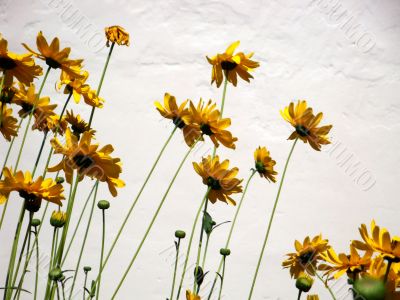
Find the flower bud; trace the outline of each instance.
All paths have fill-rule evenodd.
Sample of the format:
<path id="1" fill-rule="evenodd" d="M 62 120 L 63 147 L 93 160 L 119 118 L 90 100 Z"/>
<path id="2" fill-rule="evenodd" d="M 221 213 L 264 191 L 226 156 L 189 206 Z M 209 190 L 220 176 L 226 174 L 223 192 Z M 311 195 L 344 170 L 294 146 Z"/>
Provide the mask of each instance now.
<path id="1" fill-rule="evenodd" d="M 185 232 L 181 230 L 177 230 L 176 232 L 175 230 L 175 237 L 181 239 L 185 238 L 186 234 Z"/>
<path id="2" fill-rule="evenodd" d="M 50 280 L 56 281 L 60 279 L 62 276 L 63 275 L 61 269 L 58 267 L 53 268 L 49 273 L 49 276 Z"/>
<path id="3" fill-rule="evenodd" d="M 303 274 L 299 276 L 296 281 L 296 287 L 301 291 L 307 293 L 311 288 L 313 284 L 313 279 L 309 276 L 307 274 Z"/>
<path id="4" fill-rule="evenodd" d="M 110 207 L 110 203 L 106 200 L 100 200 L 97 205 L 99 209 L 105 210 L 109 208 Z"/>
<path id="5" fill-rule="evenodd" d="M 221 248 L 220 250 L 220 254 L 224 256 L 229 256 L 231 253 L 230 249 L 226 248 Z"/>
<path id="6" fill-rule="evenodd" d="M 65 212 L 59 211 L 53 211 L 53 212 L 50 219 L 50 224 L 54 227 L 59 228 L 63 227 L 65 223 L 67 218 L 67 214 Z"/>
<path id="7" fill-rule="evenodd" d="M 60 176 L 61 177 L 57 177 L 55 181 L 56 181 L 57 184 L 61 184 L 64 183 L 65 179 L 64 178 Z"/>
<path id="8" fill-rule="evenodd" d="M 32 218 L 31 225 L 32 227 L 36 227 L 40 225 L 41 223 L 40 219 L 35 219 L 37 218 L 33 219 Z"/>
<path id="9" fill-rule="evenodd" d="M 385 285 L 383 281 L 381 280 L 369 277 L 365 277 L 357 280 L 354 282 L 353 289 L 356 295 L 355 299 L 357 299 L 361 296 L 363 299 L 370 300 L 384 300 L 385 298 Z"/>
<path id="10" fill-rule="evenodd" d="M 91 271 L 91 267 L 89 266 L 84 266 L 84 267 L 83 269 L 86 274 L 88 272 Z"/>

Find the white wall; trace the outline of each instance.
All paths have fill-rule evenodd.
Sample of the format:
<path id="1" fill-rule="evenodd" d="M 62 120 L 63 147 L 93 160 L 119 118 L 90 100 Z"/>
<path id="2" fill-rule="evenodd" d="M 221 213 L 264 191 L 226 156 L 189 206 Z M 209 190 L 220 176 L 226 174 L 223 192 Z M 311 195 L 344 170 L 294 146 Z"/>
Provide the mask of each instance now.
<path id="1" fill-rule="evenodd" d="M 277 162 L 277 171 L 281 172 L 291 144 L 287 139 L 292 129 L 279 115 L 279 111 L 292 100 L 307 99 L 316 111 L 324 112 L 324 123 L 333 124 L 332 139 L 334 145 L 318 153 L 302 143 L 295 149 L 253 299 L 294 299 L 296 290 L 287 270 L 280 268 L 285 253 L 292 252 L 294 239 L 322 233 L 338 251 L 347 251 L 349 241 L 359 237 L 357 227 L 362 223 L 369 223 L 372 218 L 398 235 L 399 229 L 398 181 L 400 177 L 399 164 L 400 105 L 398 93 L 400 87 L 399 24 L 400 2 L 395 0 L 377 1 L 345 0 L 271 1 L 256 0 L 250 1 L 136 1 L 2 0 L 0 4 L 0 30 L 7 39 L 12 50 L 23 51 L 21 41 L 33 45 L 39 29 L 47 36 L 59 36 L 63 45 L 72 47 L 72 56 L 85 58 L 85 66 L 91 75 L 89 81 L 95 88 L 108 50 L 98 46 L 105 26 L 117 24 L 124 26 L 131 33 L 131 46 L 115 48 L 102 93 L 107 102 L 104 109 L 96 111 L 94 124 L 99 143 L 112 143 L 124 163 L 123 178 L 127 185 L 114 200 L 103 185 L 100 197 L 112 200 L 107 223 L 108 242 L 114 236 L 158 151 L 172 128 L 171 124 L 161 119 L 152 103 L 168 91 L 181 99 L 220 99 L 222 90 L 209 85 L 211 69 L 204 56 L 223 51 L 230 42 L 241 39 L 240 51 L 255 51 L 254 59 L 260 61 L 261 67 L 255 71 L 253 83 L 240 82 L 236 88 L 229 85 L 225 115 L 232 118 L 232 131 L 239 139 L 236 152 L 221 148 L 218 153 L 240 169 L 240 176 L 246 178 L 253 163 L 253 150 L 259 145 L 266 145 Z M 188 161 L 179 176 L 133 269 L 118 295 L 117 299 L 166 299 L 170 291 L 173 252 L 164 251 L 173 245 L 173 232 L 179 228 L 188 232 L 205 188 Z M 246 299 L 269 215 L 278 186 L 256 177 L 250 187 L 231 247 L 232 253 L 228 260 L 224 299 Z M 109 298 L 140 239 L 180 160 L 187 148 L 180 135 L 176 135 L 143 195 L 103 278 L 102 299 Z M 15 195 L 11 200 L 5 226 L 0 233 L 1 243 L 1 267 L 5 269 L 21 200 Z M 96 210 L 89 241 L 83 264 L 97 268 L 101 227 L 100 211 Z M 224 226 L 213 234 L 206 269 L 214 270 L 229 226 Z M 41 136 L 36 133 L 30 135 L 22 164 L 22 169 L 31 169 Z M 210 212 L 218 222 L 232 219 L 235 208 L 218 203 L 210 206 Z M 58 75 L 52 73 L 44 92 L 61 105 L 66 97 L 55 92 L 54 85 Z M 76 216 L 91 186 L 89 182 L 80 188 Z M 41 251 L 48 253 L 51 239 L 49 230 L 44 233 L 40 242 Z M 320 283 L 312 289 L 324 299 L 330 299 Z M 84 37 L 73 24 L 81 19 L 88 32 Z M 74 105 L 74 110 L 88 116 L 89 110 L 84 104 Z M 78 250 L 76 246 L 67 264 L 73 270 Z M 199 161 L 205 147 L 190 157 L 190 161 Z M 26 288 L 32 290 L 33 275 L 29 273 Z M 3 158 L 7 146 L 2 140 L 0 151 Z M 358 169 L 354 174 L 347 168 L 358 163 Z M 184 288 L 192 288 L 188 278 Z M 78 279 L 78 287 L 82 286 L 82 278 Z M 82 230 L 77 237 L 82 239 Z M 0 277 L 4 281 L 5 272 Z"/>

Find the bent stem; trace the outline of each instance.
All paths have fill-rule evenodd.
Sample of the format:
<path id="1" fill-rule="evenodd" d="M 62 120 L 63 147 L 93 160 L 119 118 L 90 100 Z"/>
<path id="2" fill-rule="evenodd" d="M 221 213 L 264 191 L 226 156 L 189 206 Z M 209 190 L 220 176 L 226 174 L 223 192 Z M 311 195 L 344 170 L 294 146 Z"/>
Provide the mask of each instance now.
<path id="1" fill-rule="evenodd" d="M 242 194 L 237 208 L 232 222 L 225 246 L 225 248 L 229 248 L 229 245 L 235 225 L 245 197 L 248 188 L 251 181 L 253 177 L 257 171 L 253 169 L 246 183 L 244 190 Z M 210 300 L 217 281 L 218 275 L 216 275 L 213 282 L 209 295 L 207 299 Z M 223 260 L 221 259 L 217 272 L 218 273 L 221 271 Z"/>
<path id="2" fill-rule="evenodd" d="M 264 253 L 272 225 L 272 224 L 277 206 L 282 188 L 286 173 L 289 162 L 298 139 L 296 138 L 289 153 L 288 157 L 285 164 L 278 190 L 271 215 L 268 224 L 266 235 L 264 239 L 260 255 L 258 261 L 256 269 L 249 294 L 248 300 L 250 300 L 252 297 L 253 292 L 257 277 L 258 273 Z"/>
<path id="3" fill-rule="evenodd" d="M 189 149 L 182 160 L 177 169 L 161 201 L 160 202 L 158 207 L 146 231 L 146 232 L 139 245 L 125 272 L 124 272 L 123 276 L 118 285 L 114 293 L 113 294 L 112 298 L 113 300 L 116 296 L 125 279 L 136 259 L 154 223 L 166 199 L 168 194 L 180 171 L 185 162 L 192 150 L 195 146 L 197 144 L 198 140 L 196 140 L 192 146 Z"/>

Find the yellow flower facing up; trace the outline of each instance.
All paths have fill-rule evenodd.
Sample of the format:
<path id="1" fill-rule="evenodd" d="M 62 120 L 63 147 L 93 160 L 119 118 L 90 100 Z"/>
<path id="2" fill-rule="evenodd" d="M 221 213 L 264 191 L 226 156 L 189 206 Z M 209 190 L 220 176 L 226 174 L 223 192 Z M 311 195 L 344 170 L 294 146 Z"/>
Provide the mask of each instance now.
<path id="1" fill-rule="evenodd" d="M 13 117 L 12 113 L 12 109 L 7 107 L 4 103 L 0 103 L 0 109 L 2 110 L 2 114 L 0 124 L 0 131 L 3 136 L 7 141 L 11 141 L 11 137 L 17 136 L 18 127 L 17 123 L 17 119 Z"/>
<path id="2" fill-rule="evenodd" d="M 328 249 L 325 253 L 321 254 L 322 259 L 329 264 L 320 264 L 318 269 L 324 271 L 326 276 L 333 274 L 333 278 L 337 279 L 346 273 L 348 274 L 350 278 L 354 280 L 359 273 L 364 271 L 369 268 L 371 262 L 371 258 L 373 254 L 373 251 L 367 250 L 361 258 L 355 247 L 351 245 L 350 248 L 350 256 L 343 253 L 337 255 L 333 248 Z"/>
<path id="3" fill-rule="evenodd" d="M 64 90 L 64 94 L 68 94 L 72 93 L 73 100 L 77 103 L 79 103 L 82 96 L 83 95 L 87 94 L 90 90 L 90 86 L 89 85 L 85 83 L 89 75 L 90 74 L 86 71 L 82 72 L 82 77 L 72 77 L 67 73 L 63 71 L 61 73 L 61 80 L 58 82 L 57 87 L 60 90 L 63 85 L 65 86 Z"/>
<path id="4" fill-rule="evenodd" d="M 312 108 L 307 107 L 307 101 L 300 101 L 295 105 L 293 102 L 281 112 L 282 117 L 292 125 L 296 130 L 289 136 L 288 140 L 293 140 L 299 138 L 305 143 L 309 143 L 312 148 L 318 151 L 320 151 L 322 145 L 326 145 L 330 143 L 330 142 L 327 136 L 332 128 L 332 125 L 317 127 L 322 119 L 323 115 L 321 112 L 314 116 Z"/>
<path id="5" fill-rule="evenodd" d="M 165 93 L 164 98 L 164 106 L 158 101 L 154 102 L 156 108 L 163 117 L 169 119 L 173 121 L 174 125 L 182 129 L 190 123 L 189 111 L 186 107 L 188 100 L 186 100 L 178 106 L 176 102 L 176 98 L 168 93 Z"/>
<path id="6" fill-rule="evenodd" d="M 237 76 L 250 83 L 250 79 L 254 77 L 248 72 L 252 72 L 255 68 L 259 67 L 259 63 L 251 59 L 254 53 L 245 54 L 241 52 L 234 54 L 234 52 L 239 45 L 241 41 L 236 41 L 229 46 L 224 53 L 215 55 L 211 58 L 207 57 L 208 62 L 212 65 L 212 79 L 211 84 L 216 83 L 217 87 L 220 87 L 224 77 L 235 86 L 237 85 Z"/>
<path id="7" fill-rule="evenodd" d="M 199 139 L 203 140 L 203 135 L 209 136 L 216 147 L 218 147 L 220 143 L 229 148 L 234 149 L 236 148 L 235 143 L 238 139 L 231 134 L 227 129 L 231 124 L 231 120 L 228 118 L 221 118 L 221 115 L 218 109 L 216 109 L 216 104 L 211 102 L 211 99 L 206 105 L 201 98 L 196 108 L 192 102 L 190 102 L 190 117 L 189 124 L 183 128 L 184 137 L 187 144 L 191 146 L 195 141 Z"/>
<path id="8" fill-rule="evenodd" d="M 270 152 L 265 148 L 267 147 L 258 147 L 255 151 L 254 153 L 255 167 L 257 171 L 260 175 L 261 177 L 265 177 L 268 181 L 276 182 L 276 178 L 274 177 L 278 174 L 274 169 L 274 165 L 275 167 L 276 163 L 270 156 Z"/>
<path id="9" fill-rule="evenodd" d="M 36 57 L 45 61 L 48 66 L 55 69 L 60 69 L 67 74 L 72 77 L 82 77 L 81 72 L 81 67 L 83 60 L 79 59 L 73 60 L 69 58 L 71 48 L 67 47 L 61 50 L 60 49 L 60 43 L 57 37 L 53 39 L 49 46 L 45 37 L 43 35 L 41 30 L 38 34 L 36 41 L 38 52 L 34 51 L 30 47 L 23 43 L 23 46 Z"/>
<path id="10" fill-rule="evenodd" d="M 373 219 L 371 225 L 371 235 L 368 234 L 368 230 L 365 224 L 362 224 L 359 231 L 364 242 L 358 241 L 353 241 L 353 245 L 357 248 L 361 250 L 372 250 L 377 252 L 381 254 L 384 258 L 393 262 L 400 263 L 400 237 L 397 236 L 391 237 L 389 233 L 386 228 L 382 228 L 378 227 Z"/>
<path id="11" fill-rule="evenodd" d="M 62 206 L 61 200 L 65 199 L 63 194 L 63 186 L 57 183 L 50 178 L 45 179 L 41 176 L 34 181 L 30 172 L 23 173 L 22 171 L 19 171 L 14 175 L 11 169 L 5 168 L 3 169 L 4 179 L 0 181 L 0 204 L 3 204 L 7 200 L 10 193 L 14 191 L 18 192 L 21 198 L 25 199 L 25 208 L 33 212 L 39 210 L 42 200 L 45 200 L 56 204 Z"/>
<path id="12" fill-rule="evenodd" d="M 80 181 L 85 176 L 97 179 L 102 182 L 107 182 L 110 193 L 115 197 L 117 193 L 116 187 L 121 188 L 125 185 L 123 181 L 119 179 L 120 174 L 122 170 L 120 159 L 111 157 L 110 155 L 114 150 L 112 146 L 108 144 L 100 149 L 98 144 L 92 144 L 92 137 L 91 133 L 87 131 L 83 133 L 80 140 L 67 129 L 65 133 L 65 145 L 62 145 L 57 138 L 51 139 L 51 144 L 55 151 L 55 154 L 62 154 L 63 158 L 60 163 L 55 166 L 48 169 L 51 172 L 63 170 L 65 173 L 67 182 L 71 183 L 74 170 L 78 172 Z"/>
<path id="13" fill-rule="evenodd" d="M 28 85 L 37 77 L 43 74 L 41 66 L 36 65 L 32 57 L 32 54 L 27 54 L 19 55 L 15 53 L 8 51 L 8 42 L 0 35 L 0 71 L 5 72 L 6 76 L 5 82 L 12 82 L 14 77 L 19 81 L 27 85 Z"/>
<path id="14" fill-rule="evenodd" d="M 330 247 L 328 244 L 328 240 L 323 239 L 321 235 L 318 235 L 311 239 L 307 236 L 302 243 L 296 240 L 294 244 L 296 252 L 287 254 L 288 257 L 289 258 L 282 263 L 283 268 L 289 268 L 290 273 L 292 277 L 297 278 L 301 273 L 305 272 L 311 275 L 315 275 L 315 273 L 318 261 L 321 260 L 321 254 L 328 250 Z"/>
<path id="15" fill-rule="evenodd" d="M 88 123 L 82 119 L 80 115 L 79 114 L 75 116 L 72 110 L 69 111 L 68 110 L 66 114 L 65 121 L 69 124 L 70 124 L 72 132 L 78 139 L 79 140 L 81 135 L 85 132 L 89 132 L 93 137 L 95 133 L 95 130 L 91 129 Z"/>
<path id="16" fill-rule="evenodd" d="M 315 294 L 316 295 L 307 295 L 307 300 L 319 300 L 319 296 Z"/>
<path id="17" fill-rule="evenodd" d="M 186 293 L 186 300 L 201 300 L 200 296 L 194 294 L 189 290 L 187 290 Z"/>
<path id="18" fill-rule="evenodd" d="M 231 195 L 242 192 L 242 187 L 241 185 L 242 179 L 236 179 L 239 170 L 235 167 L 229 170 L 229 160 L 220 161 L 218 156 L 213 157 L 209 156 L 202 159 L 202 162 L 198 163 L 193 162 L 193 166 L 195 170 L 203 179 L 203 183 L 209 187 L 210 191 L 208 194 L 208 198 L 213 204 L 218 200 L 232 205 L 236 205 L 236 203 L 231 197 Z"/>
<path id="19" fill-rule="evenodd" d="M 129 46 L 129 34 L 125 29 L 120 26 L 114 25 L 115 26 L 106 27 L 105 29 L 105 33 L 107 40 L 107 47 L 111 46 L 110 45 L 109 43 L 116 43 L 119 45 L 124 45 Z"/>

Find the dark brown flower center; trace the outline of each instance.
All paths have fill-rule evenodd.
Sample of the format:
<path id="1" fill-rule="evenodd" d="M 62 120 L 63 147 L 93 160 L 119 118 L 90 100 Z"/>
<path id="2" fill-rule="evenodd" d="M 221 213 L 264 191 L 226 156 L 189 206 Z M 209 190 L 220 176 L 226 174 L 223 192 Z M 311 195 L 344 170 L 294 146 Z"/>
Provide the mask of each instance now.
<path id="1" fill-rule="evenodd" d="M 16 67 L 17 65 L 13 59 L 6 57 L 0 57 L 0 68 L 4 70 L 10 70 Z"/>
<path id="2" fill-rule="evenodd" d="M 73 161 L 77 164 L 80 170 L 89 168 L 94 162 L 94 160 L 90 157 L 82 154 L 78 154 L 73 157 Z"/>
<path id="3" fill-rule="evenodd" d="M 200 130 L 201 130 L 203 134 L 208 135 L 209 135 L 209 136 L 213 134 L 213 131 L 212 133 L 210 125 L 206 124 L 201 124 L 200 126 Z"/>
<path id="4" fill-rule="evenodd" d="M 295 128 L 296 131 L 300 136 L 304 137 L 308 136 L 310 132 L 307 128 L 302 125 L 296 125 Z"/>
<path id="5" fill-rule="evenodd" d="M 31 212 L 36 212 L 40 209 L 41 205 L 42 199 L 36 195 L 32 193 L 30 193 L 25 190 L 20 190 L 19 193 L 20 197 L 24 199 L 25 201 L 25 209 Z"/>
<path id="6" fill-rule="evenodd" d="M 265 169 L 264 165 L 261 161 L 257 161 L 255 165 L 257 172 L 262 173 L 264 173 Z"/>
<path id="7" fill-rule="evenodd" d="M 185 124 L 182 119 L 178 117 L 174 117 L 173 120 L 174 125 L 181 129 L 185 126 Z"/>
<path id="8" fill-rule="evenodd" d="M 22 102 L 21 106 L 24 113 L 25 114 L 30 114 L 34 107 L 33 105 L 27 102 Z"/>
<path id="9" fill-rule="evenodd" d="M 314 251 L 310 250 L 310 251 L 303 253 L 305 254 L 300 255 L 300 258 L 301 264 L 305 266 L 313 261 L 314 257 Z"/>
<path id="10" fill-rule="evenodd" d="M 226 71 L 230 71 L 234 69 L 237 65 L 237 63 L 229 61 L 222 61 L 221 64 L 221 68 Z"/>
<path id="11" fill-rule="evenodd" d="M 47 58 L 46 59 L 46 64 L 50 67 L 56 69 L 61 67 L 61 64 L 55 60 L 49 57 Z"/>
<path id="12" fill-rule="evenodd" d="M 207 181 L 207 185 L 210 187 L 212 188 L 210 189 L 216 190 L 220 190 L 222 188 L 218 180 L 211 177 L 208 177 Z"/>
<path id="13" fill-rule="evenodd" d="M 16 92 L 12 87 L 4 87 L 0 97 L 0 102 L 4 104 L 9 104 L 11 103 L 14 96 Z"/>

